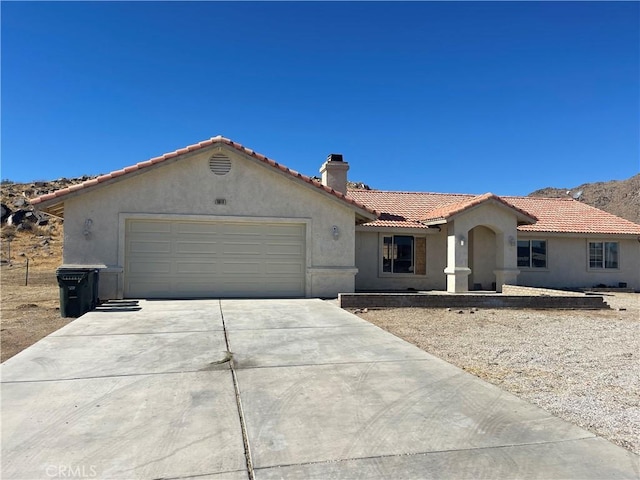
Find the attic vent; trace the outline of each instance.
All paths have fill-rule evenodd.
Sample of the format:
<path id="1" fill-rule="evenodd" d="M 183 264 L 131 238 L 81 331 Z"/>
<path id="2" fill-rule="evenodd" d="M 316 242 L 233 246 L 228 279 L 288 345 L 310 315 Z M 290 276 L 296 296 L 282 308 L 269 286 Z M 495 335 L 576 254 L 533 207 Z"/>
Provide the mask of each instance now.
<path id="1" fill-rule="evenodd" d="M 228 157 L 223 154 L 215 154 L 210 157 L 209 161 L 209 165 L 210 169 L 214 174 L 219 175 L 224 175 L 228 173 L 231 168 L 231 161 Z"/>

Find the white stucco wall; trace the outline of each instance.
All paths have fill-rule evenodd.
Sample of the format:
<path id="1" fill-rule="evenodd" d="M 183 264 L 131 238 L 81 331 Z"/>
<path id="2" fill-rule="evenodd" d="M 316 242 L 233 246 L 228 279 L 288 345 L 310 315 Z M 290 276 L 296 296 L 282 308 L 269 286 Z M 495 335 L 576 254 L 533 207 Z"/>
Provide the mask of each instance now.
<path id="1" fill-rule="evenodd" d="M 436 230 L 409 232 L 403 231 L 387 232 L 373 231 L 366 229 L 369 227 L 358 227 L 356 231 L 356 266 L 358 270 L 356 277 L 356 290 L 363 291 L 390 290 L 405 290 L 410 288 L 418 290 L 443 290 L 447 284 L 443 271 L 446 266 L 446 234 L 444 230 L 440 233 Z M 381 272 L 381 253 L 380 238 L 382 234 L 389 235 L 405 235 L 426 236 L 426 275 L 417 275 L 407 274 L 399 275 L 385 274 Z"/>
<path id="2" fill-rule="evenodd" d="M 373 230 L 363 226 L 356 229 L 356 266 L 359 270 L 356 279 L 356 291 L 395 290 L 443 290 L 447 288 L 447 275 L 443 272 L 447 267 L 447 241 L 447 233 L 451 233 L 460 255 L 458 259 L 471 260 L 471 273 L 468 278 L 470 283 L 481 283 L 483 288 L 490 288 L 496 280 L 495 272 L 501 268 L 519 273 L 514 284 L 526 286 L 554 288 L 577 288 L 591 287 L 601 284 L 616 287 L 622 282 L 640 292 L 640 244 L 636 237 L 612 236 L 603 237 L 579 235 L 519 232 L 515 230 L 516 217 L 500 207 L 486 206 L 490 208 L 477 209 L 478 216 L 473 219 L 471 213 L 456 218 L 455 225 L 443 226 L 441 233 L 431 230 L 427 233 L 427 275 L 390 275 L 380 273 L 381 252 L 380 235 L 403 235 L 420 233 L 397 230 Z M 517 248 L 508 240 L 511 235 L 517 240 L 538 239 L 547 241 L 547 269 L 532 269 L 517 267 Z M 619 269 L 588 269 L 588 241 L 619 241 Z M 459 245 L 459 234 L 468 240 L 463 247 Z M 483 224 L 492 225 L 497 231 L 487 228 Z"/>
<path id="3" fill-rule="evenodd" d="M 64 247 L 63 259 L 65 265 L 103 265 L 108 267 L 100 276 L 100 298 L 116 298 L 122 275 L 124 248 L 123 220 L 128 214 L 177 215 L 198 215 L 204 220 L 215 220 L 221 217 L 260 217 L 266 219 L 298 220 L 307 224 L 307 249 L 306 296 L 329 297 L 354 290 L 355 262 L 355 212 L 348 206 L 298 182 L 231 149 L 222 146 L 225 155 L 232 159 L 232 170 L 226 175 L 216 175 L 209 170 L 208 158 L 220 147 L 216 146 L 173 163 L 149 170 L 139 175 L 131 175 L 111 185 L 90 190 L 65 202 Z M 87 218 L 92 220 L 90 235 L 83 234 Z M 335 240 L 331 230 L 334 225 L 339 228 L 340 236 Z M 225 198 L 226 205 L 215 205 L 216 198 Z"/>
<path id="4" fill-rule="evenodd" d="M 520 268 L 521 272 L 518 278 L 518 285 L 554 288 L 577 288 L 592 287 L 599 284 L 610 286 L 617 286 L 621 282 L 626 282 L 628 287 L 640 291 L 640 244 L 636 238 L 612 237 L 549 236 L 544 234 L 521 233 L 518 238 L 523 240 L 534 239 L 547 241 L 547 269 L 532 269 Z M 588 241 L 619 241 L 619 269 L 588 269 Z"/>

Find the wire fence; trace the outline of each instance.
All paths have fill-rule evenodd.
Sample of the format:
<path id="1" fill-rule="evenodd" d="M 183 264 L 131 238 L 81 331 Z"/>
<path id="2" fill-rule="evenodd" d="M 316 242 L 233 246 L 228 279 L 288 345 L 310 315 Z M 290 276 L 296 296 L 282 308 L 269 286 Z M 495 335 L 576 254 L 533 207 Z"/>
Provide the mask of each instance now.
<path id="1" fill-rule="evenodd" d="M 1 265 L 2 285 L 25 286 L 48 286 L 57 285 L 57 282 L 55 270 L 47 271 L 33 271 L 30 267 L 30 263 L 28 259 L 23 262 L 13 262 Z"/>

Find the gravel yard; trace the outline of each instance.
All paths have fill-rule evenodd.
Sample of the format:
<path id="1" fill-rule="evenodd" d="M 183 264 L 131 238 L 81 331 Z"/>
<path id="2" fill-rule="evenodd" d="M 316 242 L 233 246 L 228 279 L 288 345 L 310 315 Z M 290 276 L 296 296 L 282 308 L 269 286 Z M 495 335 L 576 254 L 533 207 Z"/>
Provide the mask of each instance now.
<path id="1" fill-rule="evenodd" d="M 640 294 L 617 293 L 604 296 L 613 309 L 600 311 L 578 310 L 559 310 L 463 309 L 426 309 L 418 308 L 372 309 L 358 316 L 477 376 L 498 386 L 562 418 L 580 426 L 640 455 Z"/>

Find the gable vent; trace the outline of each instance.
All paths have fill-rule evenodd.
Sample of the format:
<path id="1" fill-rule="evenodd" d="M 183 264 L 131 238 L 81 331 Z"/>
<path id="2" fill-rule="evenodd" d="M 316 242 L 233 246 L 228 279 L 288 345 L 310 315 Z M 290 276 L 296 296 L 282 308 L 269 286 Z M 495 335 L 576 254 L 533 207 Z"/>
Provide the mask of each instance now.
<path id="1" fill-rule="evenodd" d="M 219 175 L 225 175 L 230 171 L 231 167 L 231 160 L 226 156 L 222 154 L 215 154 L 210 157 L 209 161 L 209 165 L 210 169 L 214 174 Z"/>

